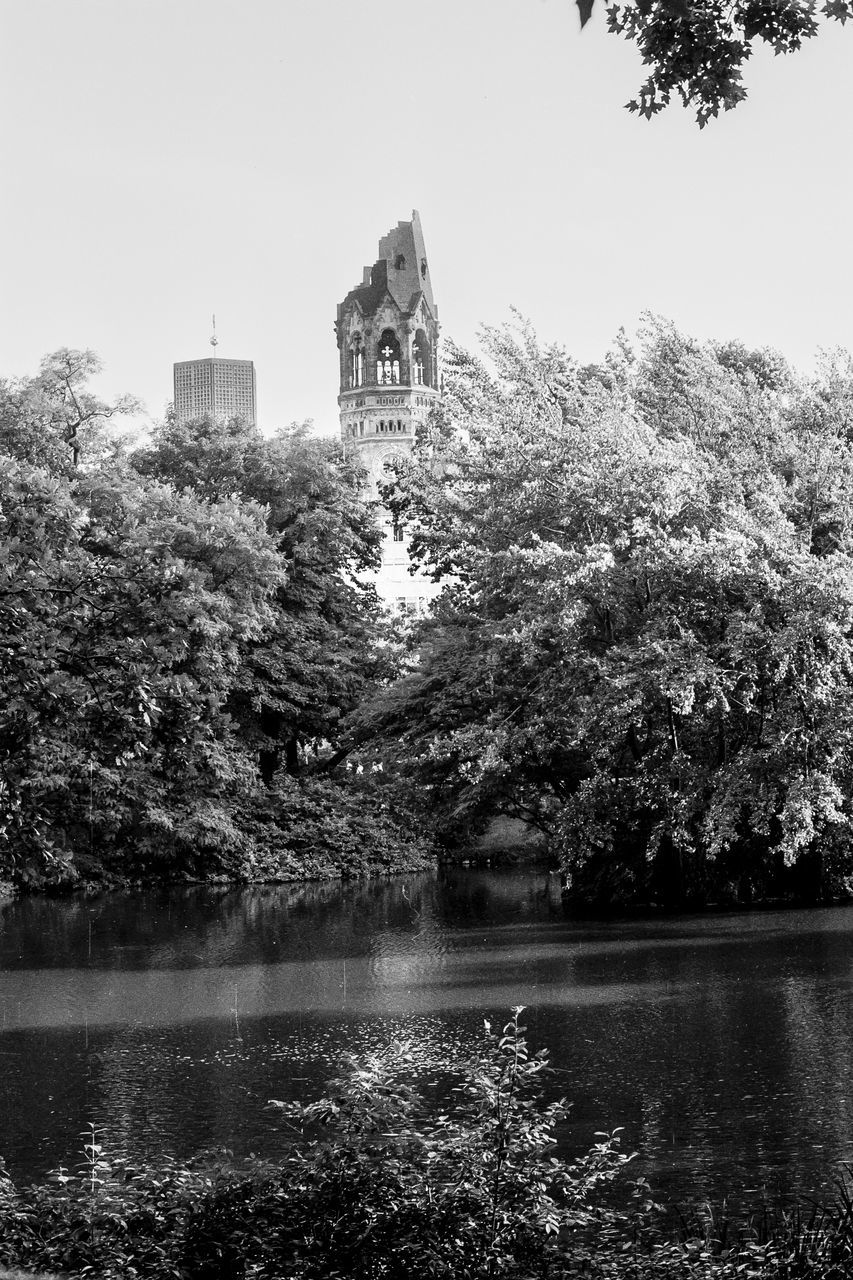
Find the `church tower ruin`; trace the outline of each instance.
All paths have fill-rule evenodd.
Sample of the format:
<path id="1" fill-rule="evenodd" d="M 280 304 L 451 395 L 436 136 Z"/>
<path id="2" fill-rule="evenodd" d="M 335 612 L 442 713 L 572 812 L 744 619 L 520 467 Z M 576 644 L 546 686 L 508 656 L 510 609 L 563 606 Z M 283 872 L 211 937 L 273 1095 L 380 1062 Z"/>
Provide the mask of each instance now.
<path id="1" fill-rule="evenodd" d="M 438 396 L 438 312 L 433 297 L 429 266 L 418 213 L 414 210 L 410 222 L 401 222 L 380 240 L 376 263 L 364 269 L 363 282 L 348 293 L 337 309 L 336 334 L 340 357 L 340 420 L 345 451 L 354 451 L 367 474 L 365 498 L 375 500 L 388 463 L 411 451 L 417 425 L 425 420 Z M 437 590 L 435 584 L 409 573 L 408 542 L 404 529 L 394 525 L 389 513 L 385 519 L 382 565 L 376 579 L 377 592 L 389 606 L 416 612 Z"/>

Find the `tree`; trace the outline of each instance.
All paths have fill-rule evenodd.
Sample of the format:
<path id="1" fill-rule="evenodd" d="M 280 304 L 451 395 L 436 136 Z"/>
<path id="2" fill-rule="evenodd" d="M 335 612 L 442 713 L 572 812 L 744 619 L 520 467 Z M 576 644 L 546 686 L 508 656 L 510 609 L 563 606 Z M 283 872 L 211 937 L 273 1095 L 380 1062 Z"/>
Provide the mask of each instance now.
<path id="1" fill-rule="evenodd" d="M 401 478 L 395 502 L 411 528 L 415 553 L 447 582 L 433 619 L 423 626 L 410 672 L 372 710 L 393 760 L 445 826 L 476 825 L 497 810 L 527 816 L 545 829 L 577 894 L 602 900 L 647 897 L 679 902 L 780 891 L 790 867 L 810 876 L 814 892 L 830 892 L 851 869 L 853 559 L 850 538 L 850 365 L 838 360 L 816 385 L 798 385 L 777 361 L 759 353 L 734 360 L 730 347 L 698 346 L 664 323 L 651 321 L 640 353 L 617 352 L 597 373 L 579 369 L 559 350 L 540 348 L 531 332 L 485 331 L 491 367 L 463 352 L 452 352 L 445 411 L 419 442 L 420 460 Z"/>
<path id="2" fill-rule="evenodd" d="M 5 854 L 3 870 L 20 880 L 59 879 L 105 863 L 134 875 L 156 866 L 203 867 L 227 852 L 233 859 L 236 837 L 228 801 L 252 784 L 254 765 L 234 732 L 225 706 L 238 671 L 240 644 L 261 635 L 273 616 L 268 600 L 282 576 L 260 512 L 227 499 L 206 505 L 156 483 L 140 489 L 133 476 L 99 469 L 77 483 L 1 458 L 3 501 L 0 529 L 0 614 L 3 636 L 0 723 L 0 766 L 3 782 Z"/>
<path id="3" fill-rule="evenodd" d="M 238 422 L 204 420 L 187 424 L 168 423 L 155 434 L 153 447 L 134 456 L 138 469 L 208 498 L 232 494 L 264 505 L 269 533 L 275 541 L 284 576 L 276 596 L 276 623 L 261 643 L 248 644 L 232 702 L 233 711 L 258 753 L 263 776 L 269 784 L 282 762 L 290 775 L 300 772 L 307 751 L 315 755 L 323 744 L 334 744 L 345 716 L 354 708 L 382 659 L 372 634 L 378 607 L 375 594 L 361 574 L 376 563 L 380 537 L 373 515 L 361 498 L 359 475 L 334 442 L 311 439 L 306 426 L 290 428 L 269 440 Z"/>
<path id="4" fill-rule="evenodd" d="M 819 10 L 815 0 L 780 0 L 770 4 L 762 0 L 735 0 L 734 4 L 716 0 L 617 0 L 607 10 L 608 30 L 635 42 L 651 73 L 627 108 L 649 119 L 669 104 L 674 94 L 687 106 L 694 107 L 700 128 L 723 110 L 732 109 L 748 95 L 741 74 L 757 40 L 771 46 L 776 54 L 796 51 L 819 31 L 818 11 L 823 18 L 844 22 L 853 15 L 852 0 L 825 0 Z M 577 0 L 583 27 L 592 13 L 594 0 Z"/>
<path id="5" fill-rule="evenodd" d="M 264 786 L 246 805 L 239 821 L 255 845 L 251 870 L 254 875 L 356 874 L 363 870 L 423 867 L 430 858 L 425 842 L 387 797 L 377 794 L 372 772 L 339 768 L 353 747 L 349 719 L 377 683 L 393 674 L 395 650 L 387 643 L 376 596 L 365 572 L 377 562 L 380 535 L 372 511 L 362 498 L 360 474 L 335 443 L 310 437 L 307 426 L 289 428 L 270 440 L 238 423 L 205 420 L 186 424 L 168 422 L 155 435 L 153 446 L 133 458 L 141 472 L 187 487 L 184 491 L 211 499 L 227 493 L 262 505 L 283 577 L 272 600 L 273 620 L 262 636 L 245 640 L 227 708 L 243 747 L 256 763 Z"/>
<path id="6" fill-rule="evenodd" d="M 104 403 L 89 388 L 89 381 L 100 372 L 101 364 L 94 352 L 63 348 L 43 358 L 36 377 L 16 380 L 0 380 L 0 451 L 58 474 L 70 474 L 82 460 L 88 465 L 96 464 L 110 445 L 109 425 L 114 418 L 133 412 L 138 403 L 132 396 L 123 396 L 111 404 Z"/>
<path id="7" fill-rule="evenodd" d="M 80 876 L 293 876 L 423 865 L 426 849 L 360 786 L 343 787 L 315 774 L 339 755 L 343 723 L 388 657 L 374 634 L 375 597 L 359 576 L 376 554 L 379 536 L 354 472 L 334 448 L 296 428 L 271 441 L 238 423 L 165 424 L 152 447 L 128 462 L 109 435 L 109 418 L 121 407 L 103 405 L 90 391 L 85 377 L 97 367 L 94 357 L 65 352 L 46 361 L 38 378 L 0 388 L 0 875 L 28 884 L 68 881 Z"/>

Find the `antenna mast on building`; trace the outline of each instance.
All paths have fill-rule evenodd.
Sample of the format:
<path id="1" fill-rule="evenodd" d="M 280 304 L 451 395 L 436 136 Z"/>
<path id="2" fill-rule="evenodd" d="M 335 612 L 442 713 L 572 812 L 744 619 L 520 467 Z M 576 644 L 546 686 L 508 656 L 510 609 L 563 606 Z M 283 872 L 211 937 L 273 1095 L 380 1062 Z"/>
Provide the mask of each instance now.
<path id="1" fill-rule="evenodd" d="M 213 331 L 212 335 L 210 339 L 210 344 L 213 350 L 213 358 L 216 359 L 216 347 L 218 343 L 218 339 L 216 335 L 216 329 L 215 312 L 212 317 Z"/>

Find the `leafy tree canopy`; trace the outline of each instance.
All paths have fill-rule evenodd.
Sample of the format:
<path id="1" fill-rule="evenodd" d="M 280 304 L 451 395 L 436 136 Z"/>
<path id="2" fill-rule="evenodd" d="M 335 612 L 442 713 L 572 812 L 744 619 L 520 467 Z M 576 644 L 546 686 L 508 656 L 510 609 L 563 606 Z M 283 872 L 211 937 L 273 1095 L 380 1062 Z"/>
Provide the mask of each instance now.
<path id="1" fill-rule="evenodd" d="M 853 698 L 851 694 L 853 595 L 851 397 L 853 374 L 849 357 L 832 357 L 816 381 L 799 382 L 775 354 L 693 342 L 662 321 L 651 319 L 638 352 L 621 343 L 599 369 L 580 369 L 559 349 L 543 348 L 529 329 L 485 331 L 486 359 L 451 349 L 445 407 L 419 442 L 419 460 L 401 478 L 393 501 L 410 527 L 416 554 L 446 585 L 434 617 L 423 626 L 410 672 L 372 708 L 396 767 L 452 834 L 498 810 L 530 818 L 549 833 L 569 881 L 588 897 L 655 896 L 699 900 L 721 893 L 769 892 L 784 870 L 817 861 L 828 875 L 849 874 L 853 815 Z"/>
<path id="2" fill-rule="evenodd" d="M 35 885 L 106 873 L 126 878 L 172 875 L 296 876 L 423 863 L 424 850 L 363 787 L 307 776 L 335 751 L 344 721 L 387 660 L 374 631 L 375 597 L 359 576 L 375 559 L 379 536 L 371 513 L 360 500 L 357 475 L 333 446 L 294 428 L 269 441 L 238 423 L 163 424 L 150 447 L 128 459 L 110 436 L 110 419 L 131 402 L 105 405 L 87 384 L 98 365 L 91 353 L 64 351 L 46 359 L 37 378 L 0 385 L 0 877 Z"/>
<path id="3" fill-rule="evenodd" d="M 274 541 L 285 574 L 276 594 L 275 622 L 261 644 L 248 645 L 232 708 L 261 754 L 264 775 L 269 782 L 283 757 L 289 772 L 298 773 L 308 748 L 314 754 L 326 743 L 335 743 L 343 719 L 356 705 L 381 658 L 372 636 L 377 607 L 376 595 L 362 574 L 377 562 L 380 535 L 371 511 L 361 498 L 359 473 L 343 456 L 336 442 L 311 438 L 306 426 L 294 426 L 269 439 L 239 423 L 203 421 L 185 424 L 169 422 L 155 434 L 153 446 L 133 457 L 139 470 L 210 499 L 229 494 L 264 505 L 268 530 Z"/>
<path id="4" fill-rule="evenodd" d="M 25 879 L 60 876 L 80 850 L 91 855 L 133 844 L 137 868 L 177 849 L 227 844 L 227 797 L 253 778 L 252 759 L 235 743 L 224 703 L 238 671 L 240 645 L 263 634 L 272 617 L 268 598 L 282 575 L 261 514 L 228 500 L 204 505 L 159 484 L 141 488 L 131 477 L 96 470 L 76 484 L 7 458 L 0 458 L 3 499 L 0 520 L 0 630 L 3 634 L 0 757 L 7 871 Z"/>

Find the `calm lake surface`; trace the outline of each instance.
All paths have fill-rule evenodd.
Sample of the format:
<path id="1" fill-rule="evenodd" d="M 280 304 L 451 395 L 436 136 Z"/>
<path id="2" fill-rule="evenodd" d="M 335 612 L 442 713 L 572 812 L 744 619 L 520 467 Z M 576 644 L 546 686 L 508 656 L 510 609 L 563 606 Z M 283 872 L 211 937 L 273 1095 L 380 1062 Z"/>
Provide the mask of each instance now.
<path id="1" fill-rule="evenodd" d="M 575 1102 L 561 1142 L 566 1153 L 589 1147 L 596 1131 L 624 1127 L 624 1148 L 640 1153 L 635 1166 L 662 1194 L 752 1199 L 819 1192 L 829 1187 L 840 1162 L 853 1158 L 853 908 L 593 922 L 565 918 L 556 879 L 540 873 L 462 870 L 365 884 L 176 891 L 60 901 L 24 900 L 0 905 L 0 1151 L 16 1179 L 40 1178 L 49 1168 L 78 1162 L 81 1130 L 92 1121 L 108 1149 L 142 1155 L 188 1155 L 210 1146 L 274 1154 L 281 1141 L 267 1099 L 316 1096 L 341 1052 L 371 1049 L 406 1037 L 428 1062 L 478 1042 L 484 1017 L 502 1025 L 514 1004 L 523 1004 L 532 1046 L 551 1049 L 555 1089 Z"/>

